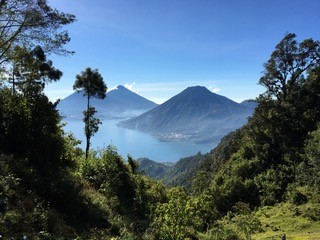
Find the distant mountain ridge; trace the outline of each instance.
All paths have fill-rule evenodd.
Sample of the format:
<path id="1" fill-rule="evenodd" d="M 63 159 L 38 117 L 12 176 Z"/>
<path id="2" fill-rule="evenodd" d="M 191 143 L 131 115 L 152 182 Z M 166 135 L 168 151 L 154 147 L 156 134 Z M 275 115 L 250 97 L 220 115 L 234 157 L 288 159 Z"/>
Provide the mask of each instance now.
<path id="1" fill-rule="evenodd" d="M 140 171 L 138 172 L 143 172 L 149 176 L 150 177 L 156 179 L 161 179 L 161 178 L 168 170 L 172 168 L 172 165 L 166 165 L 163 163 L 156 162 L 147 158 L 140 158 L 136 160 L 138 162 L 139 166 L 138 170 Z"/>
<path id="2" fill-rule="evenodd" d="M 194 173 L 198 168 L 208 154 L 204 155 L 198 153 L 196 155 L 184 158 L 182 158 L 172 165 L 168 165 L 164 163 L 158 162 L 145 158 L 136 159 L 139 165 L 138 171 L 144 173 L 153 179 L 157 179 L 162 181 L 165 185 L 172 186 L 182 185 L 187 187 L 191 187 L 191 180 L 193 176 L 194 178 Z"/>
<path id="3" fill-rule="evenodd" d="M 164 103 L 134 118 L 120 122 L 118 125 L 122 127 L 141 130 L 152 134 L 164 141 L 178 141 L 185 140 L 204 143 L 207 142 L 217 142 L 226 134 L 240 127 L 246 123 L 248 117 L 253 113 L 253 108 L 244 106 L 229 99 L 223 96 L 216 94 L 201 86 L 189 87 L 177 95 L 173 97 Z"/>
<path id="4" fill-rule="evenodd" d="M 131 91 L 123 86 L 119 85 L 114 89 L 107 93 L 106 98 L 102 100 L 93 98 L 91 100 L 91 105 L 95 107 L 97 111 L 97 116 L 101 118 L 112 119 L 117 119 L 128 118 L 132 117 L 137 116 L 157 106 L 157 104 Z M 75 92 L 67 97 L 61 100 L 57 107 L 60 112 L 68 118 L 80 119 L 84 116 L 82 112 L 86 109 L 86 98 L 83 94 L 83 90 L 78 92 Z"/>

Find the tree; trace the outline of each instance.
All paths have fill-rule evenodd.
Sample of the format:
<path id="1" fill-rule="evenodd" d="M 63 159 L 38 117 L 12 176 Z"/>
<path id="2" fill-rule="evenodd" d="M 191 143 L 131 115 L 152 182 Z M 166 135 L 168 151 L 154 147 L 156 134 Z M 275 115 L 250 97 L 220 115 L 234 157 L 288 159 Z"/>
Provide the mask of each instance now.
<path id="1" fill-rule="evenodd" d="M 256 147 L 255 152 L 260 159 L 264 159 L 273 164 L 277 164 L 284 161 L 285 157 L 291 161 L 297 161 L 297 150 L 301 147 L 307 132 L 314 129 L 315 125 L 311 123 L 306 126 L 306 117 L 317 108 L 316 104 L 306 104 L 309 98 L 315 99 L 312 92 L 308 87 L 310 80 L 309 75 L 319 67 L 320 59 L 320 42 L 311 39 L 307 39 L 299 43 L 296 39 L 296 34 L 289 33 L 276 45 L 275 49 L 270 58 L 264 65 L 265 70 L 259 82 L 262 85 L 266 87 L 266 92 L 258 98 L 259 106 L 256 110 L 254 115 L 249 122 Z"/>
<path id="2" fill-rule="evenodd" d="M 266 92 L 258 98 L 258 106 L 249 122 L 247 129 L 248 136 L 252 143 L 252 152 L 256 157 L 263 172 L 254 178 L 259 190 L 263 190 L 261 200 L 261 204 L 272 204 L 283 199 L 287 186 L 297 179 L 297 168 L 303 160 L 304 144 L 309 132 L 315 130 L 316 124 L 320 119 L 319 75 L 320 69 L 320 42 L 311 39 L 307 39 L 299 43 L 296 39 L 296 34 L 287 34 L 276 47 L 269 60 L 265 65 L 265 71 L 259 82 L 266 87 Z"/>
<path id="3" fill-rule="evenodd" d="M 81 88 L 84 92 L 83 95 L 87 97 L 87 110 L 83 112 L 84 114 L 85 129 L 86 141 L 86 158 L 88 158 L 89 149 L 90 145 L 90 140 L 93 135 L 98 131 L 98 125 L 101 124 L 99 119 L 93 117 L 96 112 L 95 108 L 90 105 L 90 99 L 93 98 L 104 99 L 106 96 L 107 87 L 106 86 L 101 75 L 100 74 L 97 69 L 93 70 L 89 67 L 76 76 L 76 80 L 72 88 L 79 91 Z"/>
<path id="4" fill-rule="evenodd" d="M 53 63 L 47 59 L 43 49 L 39 46 L 35 47 L 32 51 L 28 51 L 24 47 L 15 46 L 15 55 L 11 58 L 14 67 L 12 73 L 12 78 L 13 90 L 11 93 L 7 87 L 0 89 L 0 100 L 1 104 L 0 111 L 0 136 L 0 152 L 11 154 L 21 157 L 27 157 L 32 165 L 37 167 L 37 169 L 45 175 L 48 169 L 53 169 L 53 166 L 57 166 L 60 158 L 63 154 L 63 143 L 62 130 L 60 126 L 61 117 L 56 109 L 56 104 L 51 103 L 42 91 L 47 82 L 59 80 L 62 75 L 61 71 L 53 67 Z M 17 92 L 15 90 L 16 86 L 21 91 Z"/>
<path id="5" fill-rule="evenodd" d="M 90 145 L 90 139 L 98 130 L 99 129 L 99 125 L 103 123 L 100 120 L 100 119 L 94 117 L 94 114 L 97 112 L 94 107 L 90 106 L 89 106 L 88 110 L 83 111 L 84 116 L 83 121 L 85 124 L 85 128 L 84 128 L 86 139 L 86 158 L 88 157 L 88 153 Z"/>
<path id="6" fill-rule="evenodd" d="M 7 53 L 11 52 L 16 46 L 23 46 L 28 49 L 33 49 L 36 45 L 40 45 L 44 50 L 46 52 L 50 52 L 63 55 L 71 53 L 62 47 L 71 40 L 67 31 L 61 29 L 62 27 L 75 21 L 76 19 L 74 15 L 64 13 L 52 8 L 48 5 L 47 0 L 0 0 L 0 65 L 11 60 Z"/>
<path id="7" fill-rule="evenodd" d="M 260 78 L 259 83 L 267 88 L 266 95 L 277 98 L 277 100 L 282 101 L 286 100 L 288 95 L 296 86 L 301 86 L 305 81 L 305 74 L 315 68 L 319 64 L 320 58 L 320 42 L 308 38 L 299 44 L 296 40 L 296 35 L 292 33 L 288 33 L 277 45 L 268 62 L 264 64 L 265 71 L 263 76 Z"/>
<path id="8" fill-rule="evenodd" d="M 10 83 L 12 83 L 12 87 L 13 93 L 17 87 L 19 89 L 25 94 L 35 94 L 41 92 L 44 88 L 46 83 L 59 80 L 62 75 L 61 71 L 53 67 L 53 62 L 47 59 L 46 55 L 41 46 L 37 46 L 29 52 L 27 49 L 17 46 L 14 50 L 12 57 L 12 65 L 13 65 Z"/>

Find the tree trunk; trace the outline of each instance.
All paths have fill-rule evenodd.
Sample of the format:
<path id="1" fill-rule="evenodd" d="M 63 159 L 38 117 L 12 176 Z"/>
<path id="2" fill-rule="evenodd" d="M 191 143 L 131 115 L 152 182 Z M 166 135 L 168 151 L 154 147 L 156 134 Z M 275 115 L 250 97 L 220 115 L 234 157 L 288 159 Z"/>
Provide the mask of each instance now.
<path id="1" fill-rule="evenodd" d="M 90 97 L 88 93 L 87 98 L 87 113 L 85 114 L 87 114 L 86 118 L 87 116 L 86 129 L 86 150 L 85 155 L 87 160 L 89 154 L 90 140 L 90 126 L 89 111 L 89 107 L 90 107 L 89 103 Z"/>
<path id="2" fill-rule="evenodd" d="M 86 138 L 86 151 L 85 154 L 87 160 L 89 152 L 90 140 L 90 136 L 87 135 Z"/>

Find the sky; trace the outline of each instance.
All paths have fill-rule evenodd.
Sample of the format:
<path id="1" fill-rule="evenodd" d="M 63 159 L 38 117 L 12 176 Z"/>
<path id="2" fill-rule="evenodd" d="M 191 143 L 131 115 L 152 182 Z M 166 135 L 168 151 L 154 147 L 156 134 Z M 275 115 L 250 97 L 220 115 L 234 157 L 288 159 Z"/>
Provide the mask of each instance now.
<path id="1" fill-rule="evenodd" d="M 77 22 L 66 27 L 72 39 L 66 48 L 76 53 L 71 56 L 49 56 L 55 67 L 61 70 L 64 74 L 59 82 L 52 83 L 46 87 L 46 93 L 52 101 L 65 98 L 73 92 L 72 87 L 76 76 L 87 67 L 98 69 L 110 91 L 117 85 L 122 85 L 148 99 L 160 104 L 182 91 L 187 87 L 198 85 L 207 87 L 211 91 L 239 102 L 257 97 L 266 90 L 257 83 L 264 70 L 263 66 L 286 33 L 295 33 L 299 42 L 310 37 L 319 41 L 320 9 L 320 0 L 169 0 L 49 0 L 50 6 L 64 12 L 74 14 L 77 18 Z"/>

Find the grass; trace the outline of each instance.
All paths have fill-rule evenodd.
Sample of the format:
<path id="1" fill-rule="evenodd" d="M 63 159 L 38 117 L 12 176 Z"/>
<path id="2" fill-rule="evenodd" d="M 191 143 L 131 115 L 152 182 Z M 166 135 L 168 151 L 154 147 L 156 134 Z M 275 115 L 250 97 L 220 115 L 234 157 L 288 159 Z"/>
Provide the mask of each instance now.
<path id="1" fill-rule="evenodd" d="M 264 207 L 258 210 L 255 215 L 259 218 L 262 224 L 262 232 L 253 235 L 251 239 L 262 240 L 277 240 L 281 239 L 282 234 L 286 234 L 288 240 L 320 240 L 320 203 L 308 203 L 297 206 L 293 204 L 289 203 L 282 203 L 271 207 Z"/>

